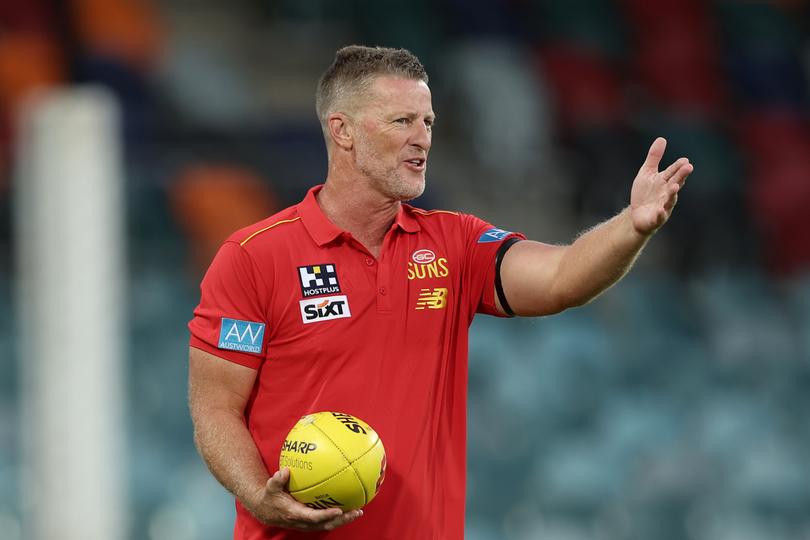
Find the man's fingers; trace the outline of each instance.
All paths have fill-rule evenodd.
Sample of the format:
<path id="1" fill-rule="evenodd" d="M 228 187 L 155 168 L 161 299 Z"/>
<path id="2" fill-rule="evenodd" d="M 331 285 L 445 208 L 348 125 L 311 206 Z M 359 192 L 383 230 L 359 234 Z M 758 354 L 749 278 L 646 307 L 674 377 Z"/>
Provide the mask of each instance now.
<path id="1" fill-rule="evenodd" d="M 320 509 L 313 509 L 299 502 L 287 495 L 284 505 L 284 511 L 286 519 L 301 525 L 321 525 L 328 521 L 338 519 L 345 515 L 342 510 L 338 508 Z M 267 491 L 271 493 L 284 492 L 289 480 L 290 472 L 288 468 L 284 467 L 278 471 L 268 480 L 267 487 Z"/>
<path id="2" fill-rule="evenodd" d="M 682 157 L 677 160 L 664 170 L 660 174 L 664 181 L 667 182 L 683 167 L 689 163 L 689 159 Z"/>
<path id="3" fill-rule="evenodd" d="M 648 152 L 648 154 L 642 168 L 647 170 L 658 171 L 658 167 L 663 156 L 666 146 L 666 140 L 662 137 L 658 137 L 652 144 Z"/>
<path id="4" fill-rule="evenodd" d="M 668 212 L 670 212 L 674 207 L 677 203 L 678 198 L 677 194 L 674 194 L 664 205 L 664 209 Z"/>
<path id="5" fill-rule="evenodd" d="M 291 519 L 302 522 L 317 524 L 320 524 L 334 519 L 339 517 L 343 514 L 342 510 L 338 508 L 334 508 L 318 510 L 307 507 L 303 505 L 295 505 L 294 509 L 291 513 Z"/>
<path id="6" fill-rule="evenodd" d="M 324 524 L 324 530 L 331 530 L 336 528 L 341 527 L 357 519 L 363 515 L 363 511 L 359 509 L 344 513 L 337 517 Z"/>
<path id="7" fill-rule="evenodd" d="M 331 530 L 349 523 L 362 516 L 362 510 L 355 510 L 344 513 L 340 508 L 318 509 L 311 508 L 294 499 L 287 491 L 290 474 L 289 468 L 284 467 L 272 475 L 268 480 L 265 487 L 266 502 L 274 507 L 274 517 L 269 518 L 269 522 L 285 527 L 290 527 L 305 530 Z"/>
<path id="8" fill-rule="evenodd" d="M 679 192 L 682 187 L 682 183 L 675 182 L 671 182 L 667 184 L 666 189 L 666 193 L 670 196 Z"/>
<path id="9" fill-rule="evenodd" d="M 284 500 L 283 509 L 288 520 L 304 523 L 317 524 L 333 519 L 343 514 L 342 510 L 338 508 L 322 509 L 313 509 L 297 501 L 287 494 L 286 496 L 279 500 Z M 269 493 L 277 493 L 285 491 L 288 483 L 290 473 L 288 468 L 284 467 L 278 471 L 268 480 L 266 488 Z"/>
<path id="10" fill-rule="evenodd" d="M 343 513 L 339 508 L 324 510 L 318 510 L 310 509 L 311 513 L 307 512 L 299 514 L 292 514 L 289 519 L 291 523 L 300 528 L 315 530 L 331 530 L 345 525 L 362 516 L 362 510 L 355 510 Z"/>
<path id="11" fill-rule="evenodd" d="M 674 183 L 680 186 L 682 186 L 689 175 L 693 172 L 694 168 L 690 163 L 686 163 L 686 164 L 682 166 L 674 173 L 669 181 L 670 183 Z"/>

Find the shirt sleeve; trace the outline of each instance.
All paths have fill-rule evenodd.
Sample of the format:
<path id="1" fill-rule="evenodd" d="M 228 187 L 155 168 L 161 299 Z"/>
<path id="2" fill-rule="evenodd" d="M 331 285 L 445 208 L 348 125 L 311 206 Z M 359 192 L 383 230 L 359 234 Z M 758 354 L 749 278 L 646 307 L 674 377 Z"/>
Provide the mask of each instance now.
<path id="1" fill-rule="evenodd" d="M 268 298 L 267 291 L 263 291 L 251 256 L 238 243 L 228 241 L 221 248 L 212 262 L 201 283 L 201 299 L 188 326 L 191 334 L 190 345 L 232 362 L 255 369 L 259 367 L 264 359 L 268 321 L 262 299 Z"/>
<path id="2" fill-rule="evenodd" d="M 464 262 L 465 289 L 469 292 L 468 299 L 470 303 L 470 314 L 481 313 L 497 316 L 506 316 L 498 312 L 495 297 L 495 268 L 497 252 L 503 242 L 510 238 L 527 239 L 522 233 L 508 231 L 495 227 L 491 224 L 472 215 L 462 214 L 464 226 L 465 257 Z"/>

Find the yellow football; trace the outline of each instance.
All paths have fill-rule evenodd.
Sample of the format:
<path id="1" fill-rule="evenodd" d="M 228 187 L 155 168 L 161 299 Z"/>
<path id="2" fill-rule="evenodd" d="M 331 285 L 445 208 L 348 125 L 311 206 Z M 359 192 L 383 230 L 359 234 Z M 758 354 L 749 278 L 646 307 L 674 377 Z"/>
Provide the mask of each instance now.
<path id="1" fill-rule="evenodd" d="M 369 503 L 377 494 L 385 476 L 386 456 L 382 441 L 378 435 L 367 423 L 352 415 L 335 412 L 319 412 L 302 417 L 289 432 L 282 446 L 278 466 L 290 468 L 289 492 L 295 499 L 312 508 L 319 509 L 338 507 L 345 511 L 360 508 Z"/>

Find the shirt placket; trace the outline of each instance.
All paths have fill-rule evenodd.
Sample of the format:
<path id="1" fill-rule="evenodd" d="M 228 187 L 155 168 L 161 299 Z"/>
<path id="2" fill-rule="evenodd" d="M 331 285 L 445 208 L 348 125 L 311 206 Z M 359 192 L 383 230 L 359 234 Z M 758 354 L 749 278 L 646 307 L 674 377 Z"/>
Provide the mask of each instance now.
<path id="1" fill-rule="evenodd" d="M 383 250 L 378 266 L 376 280 L 376 290 L 377 310 L 381 313 L 391 313 L 391 300 L 392 292 L 390 289 L 390 263 L 391 257 Z"/>
<path id="2" fill-rule="evenodd" d="M 396 241 L 397 225 L 393 223 L 384 239 L 380 253 L 380 257 L 377 263 L 376 286 L 376 297 L 377 311 L 380 313 L 390 313 L 392 309 L 391 299 L 393 295 L 391 288 L 391 266 L 395 258 L 392 249 Z"/>
<path id="3" fill-rule="evenodd" d="M 347 233 L 348 241 L 359 251 L 368 272 L 368 283 L 374 290 L 377 311 L 381 313 L 391 313 L 391 305 L 390 300 L 391 294 L 389 282 L 390 280 L 390 261 L 391 257 L 386 256 L 386 247 L 388 244 L 388 237 L 384 242 L 379 261 L 377 260 L 366 250 L 364 246 L 355 240 Z"/>

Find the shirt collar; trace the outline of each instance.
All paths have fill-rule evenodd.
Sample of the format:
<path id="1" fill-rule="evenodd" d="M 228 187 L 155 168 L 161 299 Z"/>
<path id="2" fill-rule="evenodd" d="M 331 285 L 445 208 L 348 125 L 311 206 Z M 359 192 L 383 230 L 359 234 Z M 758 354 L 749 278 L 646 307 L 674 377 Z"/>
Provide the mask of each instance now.
<path id="1" fill-rule="evenodd" d="M 316 198 L 323 185 L 317 185 L 310 189 L 303 200 L 298 206 L 300 216 L 305 227 L 315 242 L 321 247 L 341 236 L 344 232 L 330 221 L 321 210 Z M 411 233 L 418 232 L 421 228 L 409 205 L 402 204 L 394 221 L 394 225 L 406 232 Z"/>
<path id="2" fill-rule="evenodd" d="M 321 210 L 316 198 L 317 193 L 322 189 L 323 185 L 317 185 L 310 189 L 303 200 L 299 205 L 299 213 L 301 216 L 303 224 L 315 242 L 320 246 L 322 246 L 338 238 L 343 232 L 326 217 Z"/>
<path id="3" fill-rule="evenodd" d="M 421 227 L 418 221 L 414 216 L 413 207 L 407 204 L 402 204 L 394 223 L 399 226 L 404 232 L 413 233 L 420 231 Z"/>

